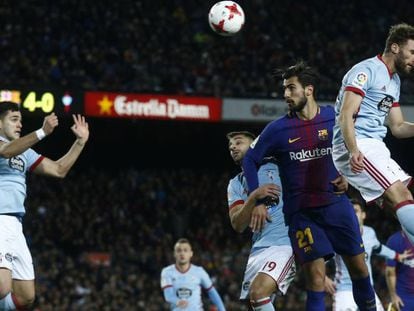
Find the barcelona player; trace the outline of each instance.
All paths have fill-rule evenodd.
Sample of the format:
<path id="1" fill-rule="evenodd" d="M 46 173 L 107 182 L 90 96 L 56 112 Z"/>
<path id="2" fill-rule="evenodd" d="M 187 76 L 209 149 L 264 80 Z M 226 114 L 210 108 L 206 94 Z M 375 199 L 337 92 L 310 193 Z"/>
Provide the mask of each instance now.
<path id="1" fill-rule="evenodd" d="M 352 278 L 354 299 L 361 310 L 376 310 L 374 291 L 370 282 L 368 270 L 364 258 L 364 248 L 357 219 L 352 206 L 345 194 L 338 193 L 336 186 L 343 182 L 332 161 L 332 135 L 335 116 L 333 108 L 329 106 L 325 107 L 318 105 L 315 98 L 317 90 L 319 77 L 316 71 L 302 61 L 281 72 L 283 83 L 285 100 L 289 108 L 289 114 L 268 124 L 260 135 L 252 144 L 243 161 L 243 168 L 250 192 L 258 187 L 258 169 L 264 157 L 273 156 L 278 160 L 284 196 L 284 205 L 283 209 L 287 225 L 289 226 L 289 235 L 296 257 L 304 269 L 307 292 L 306 310 L 325 310 L 324 297 L 325 261 L 337 253 L 342 255 Z"/>

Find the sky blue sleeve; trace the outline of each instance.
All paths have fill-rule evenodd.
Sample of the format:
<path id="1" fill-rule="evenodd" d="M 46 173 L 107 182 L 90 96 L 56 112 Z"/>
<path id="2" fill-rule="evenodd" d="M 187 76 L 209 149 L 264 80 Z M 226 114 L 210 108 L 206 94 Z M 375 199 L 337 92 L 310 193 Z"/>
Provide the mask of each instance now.
<path id="1" fill-rule="evenodd" d="M 223 302 L 219 294 L 215 288 L 213 287 L 212 287 L 208 290 L 208 294 L 211 301 L 215 304 L 218 309 L 218 311 L 224 311 L 226 310 Z"/>
<path id="2" fill-rule="evenodd" d="M 179 299 L 178 298 L 175 294 L 174 289 L 174 288 L 170 286 L 163 289 L 163 293 L 164 295 L 165 301 L 175 306 L 176 306 L 177 303 Z"/>
<path id="3" fill-rule="evenodd" d="M 267 126 L 251 145 L 249 149 L 243 159 L 242 164 L 243 169 L 247 183 L 249 191 L 249 193 L 253 192 L 259 185 L 258 176 L 257 172 L 262 162 L 265 157 L 270 155 L 275 146 L 274 145 L 274 139 L 277 135 L 274 121 Z"/>

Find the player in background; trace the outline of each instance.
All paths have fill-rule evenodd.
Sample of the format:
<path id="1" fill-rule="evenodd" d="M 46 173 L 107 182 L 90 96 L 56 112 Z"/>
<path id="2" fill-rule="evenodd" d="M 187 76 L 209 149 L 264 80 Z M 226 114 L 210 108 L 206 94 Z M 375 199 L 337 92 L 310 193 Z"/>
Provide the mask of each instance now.
<path id="1" fill-rule="evenodd" d="M 35 278 L 32 258 L 23 233 L 22 222 L 25 212 L 24 202 L 26 195 L 26 173 L 30 172 L 60 178 L 65 177 L 81 153 L 89 137 L 88 124 L 83 116 L 73 116 L 74 124 L 71 129 L 77 138 L 67 153 L 59 159 L 54 161 L 35 152 L 31 147 L 44 138 L 52 133 L 58 125 L 58 117 L 53 113 L 45 117 L 42 127 L 38 130 L 21 137 L 22 125 L 22 118 L 18 104 L 11 102 L 0 102 L 0 109 L 0 310 L 27 310 L 35 299 Z"/>
<path id="2" fill-rule="evenodd" d="M 375 294 L 370 282 L 368 270 L 364 258 L 364 249 L 357 219 L 351 203 L 345 194 L 338 194 L 335 186 L 344 181 L 335 168 L 331 157 L 332 147 L 332 131 L 335 117 L 333 108 L 318 105 L 315 98 L 317 90 L 319 77 L 315 70 L 300 61 L 282 72 L 285 99 L 290 111 L 286 116 L 269 123 L 258 138 L 252 144 L 243 161 L 243 169 L 251 193 L 258 187 L 258 170 L 264 157 L 272 156 L 277 159 L 282 180 L 284 204 L 283 209 L 287 225 L 289 226 L 289 235 L 296 257 L 304 269 L 307 293 L 306 310 L 325 310 L 325 290 L 324 281 L 326 273 L 325 262 L 336 253 L 342 254 L 353 281 L 353 296 L 360 310 L 375 310 Z"/>
<path id="3" fill-rule="evenodd" d="M 386 274 L 385 274 L 387 286 L 390 294 L 392 304 L 395 310 L 408 311 L 414 310 L 414 258 L 406 258 L 402 261 L 392 260 L 393 259 L 387 260 Z M 389 237 L 387 242 L 387 246 L 399 253 L 407 249 L 411 250 L 412 254 L 414 251 L 414 246 L 412 242 L 410 242 L 404 231 L 400 230 Z"/>
<path id="4" fill-rule="evenodd" d="M 350 184 L 356 188 L 367 202 L 379 199 L 384 199 L 386 204 L 393 207 L 403 229 L 410 240 L 414 243 L 414 204 L 413 197 L 407 187 L 411 179 L 390 156 L 390 152 L 383 141 L 386 134 L 385 118 L 388 117 L 388 125 L 393 135 L 398 138 L 405 138 L 414 136 L 414 123 L 405 122 L 399 105 L 400 89 L 400 75 L 405 76 L 414 73 L 414 27 L 407 24 L 399 24 L 391 27 L 386 42 L 384 52 L 380 55 L 367 59 L 353 66 L 345 75 L 335 104 L 336 122 L 334 129 L 333 148 L 333 157 L 335 165 L 341 174 L 345 176 Z"/>
<path id="5" fill-rule="evenodd" d="M 226 310 L 223 302 L 206 271 L 202 267 L 192 264 L 191 260 L 193 253 L 189 240 L 182 238 L 175 243 L 174 250 L 175 264 L 170 265 L 162 269 L 161 276 L 161 286 L 165 299 L 170 305 L 171 310 L 203 311 L 203 306 L 201 294 L 201 288 L 207 291 L 210 299 L 216 306 L 219 311 L 224 311 Z"/>
<path id="6" fill-rule="evenodd" d="M 252 245 L 245 272 L 241 291 L 240 300 L 250 300 L 250 304 L 253 310 L 260 311 L 270 311 L 274 310 L 272 295 L 277 294 L 284 295 L 295 276 L 295 266 L 293 252 L 288 235 L 288 230 L 283 217 L 280 186 L 281 184 L 278 167 L 272 161 L 268 160 L 261 165 L 258 173 L 260 186 L 248 196 L 248 191 L 243 172 L 241 172 L 229 181 L 228 188 L 228 197 L 229 215 L 233 229 L 241 233 L 249 226 L 253 232 Z M 240 165 L 245 154 L 255 137 L 252 133 L 245 131 L 227 133 L 230 154 L 236 164 Z M 267 198 L 274 198 L 269 201 L 268 205 L 262 204 L 257 205 L 257 200 Z M 274 200 L 278 199 L 279 203 Z"/>
<path id="7" fill-rule="evenodd" d="M 364 204 L 354 199 L 350 201 L 352 202 L 359 224 L 366 253 L 365 259 L 369 272 L 372 286 L 374 284 L 372 276 L 371 255 L 381 256 L 387 259 L 391 259 L 402 262 L 412 256 L 412 252 L 407 249 L 400 253 L 397 252 L 380 243 L 373 228 L 363 224 L 366 217 L 366 215 Z M 336 270 L 335 277 L 335 281 L 333 281 L 327 276 L 325 280 L 325 285 L 327 292 L 333 295 L 333 311 L 357 311 L 358 308 L 354 301 L 352 294 L 352 282 L 348 271 L 340 255 L 335 255 L 335 264 Z M 378 295 L 376 295 L 377 311 L 384 310 Z"/>

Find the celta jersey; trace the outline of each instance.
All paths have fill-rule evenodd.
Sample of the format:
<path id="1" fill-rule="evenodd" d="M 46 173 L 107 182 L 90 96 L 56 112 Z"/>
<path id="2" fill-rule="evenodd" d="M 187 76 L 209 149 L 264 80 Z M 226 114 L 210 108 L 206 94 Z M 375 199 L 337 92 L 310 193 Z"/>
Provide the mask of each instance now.
<path id="1" fill-rule="evenodd" d="M 386 126 L 384 125 L 385 119 L 392 107 L 399 106 L 400 88 L 400 79 L 397 73 L 392 74 L 387 66 L 383 61 L 380 55 L 367 59 L 353 66 L 345 75 L 336 101 L 335 108 L 336 117 L 338 118 L 342 107 L 344 94 L 345 91 L 351 91 L 360 95 L 363 97 L 359 110 L 355 113 L 354 118 L 355 134 L 357 139 L 368 138 L 383 140 L 387 132 Z M 333 144 L 341 144 L 344 142 L 340 127 L 337 121 L 334 128 L 334 133 Z"/>
<path id="2" fill-rule="evenodd" d="M 7 214 L 5 213 L 24 215 L 25 211 L 24 203 L 26 196 L 26 172 L 32 170 L 40 163 L 44 157 L 40 155 L 31 149 L 29 149 L 19 155 L 9 158 L 0 157 L 0 214 Z M 5 138 L 0 136 L 0 140 L 7 142 L 9 141 Z"/>
<path id="3" fill-rule="evenodd" d="M 285 224 L 282 208 L 283 206 L 282 199 L 283 195 L 281 194 L 279 198 L 279 204 L 270 206 L 268 210 L 271 221 L 266 223 L 266 224 L 262 231 L 253 234 L 252 239 L 253 244 L 252 249 L 277 245 L 290 245 L 290 241 L 288 235 L 288 229 Z M 248 189 L 246 180 L 242 171 L 232 179 L 230 181 L 228 187 L 228 204 L 230 209 L 239 204 L 244 204 L 248 196 Z M 260 166 L 258 173 L 259 185 L 268 184 L 275 184 L 281 187 L 281 184 L 278 167 L 273 163 L 269 162 Z"/>

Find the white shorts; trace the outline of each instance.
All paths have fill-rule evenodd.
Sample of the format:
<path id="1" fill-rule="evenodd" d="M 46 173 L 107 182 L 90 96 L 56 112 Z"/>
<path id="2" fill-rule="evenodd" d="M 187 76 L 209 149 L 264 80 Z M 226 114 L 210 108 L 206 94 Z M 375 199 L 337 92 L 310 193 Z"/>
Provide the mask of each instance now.
<path id="1" fill-rule="evenodd" d="M 254 279 L 258 273 L 265 273 L 275 280 L 278 286 L 279 293 L 284 295 L 293 280 L 295 276 L 296 269 L 292 247 L 285 245 L 283 246 L 272 246 L 258 250 L 250 254 L 246 268 L 242 285 L 240 299 L 243 300 L 248 299 L 249 295 L 250 286 Z"/>
<path id="2" fill-rule="evenodd" d="M 0 268 L 5 268 L 12 271 L 12 278 L 18 280 L 34 280 L 34 270 L 32 258 L 23 233 L 22 224 L 15 216 L 0 215 Z"/>
<path id="3" fill-rule="evenodd" d="M 334 163 L 338 171 L 344 176 L 351 185 L 359 191 L 366 202 L 371 202 L 381 197 L 386 190 L 395 182 L 400 181 L 408 185 L 412 177 L 407 175 L 395 161 L 391 158 L 389 150 L 381 140 L 366 138 L 357 140 L 357 145 L 359 149 L 364 156 L 364 164 L 365 168 L 361 173 L 356 174 L 351 171 L 350 162 L 350 155 L 345 145 L 334 145 L 332 155 Z"/>
<path id="4" fill-rule="evenodd" d="M 354 300 L 352 291 L 339 291 L 335 293 L 333 301 L 333 311 L 357 311 L 359 310 Z M 377 311 L 384 311 L 383 305 L 382 304 L 377 294 L 375 294 L 376 296 L 376 305 Z"/>

